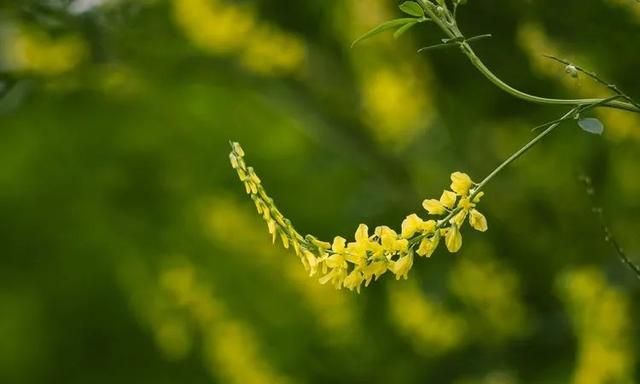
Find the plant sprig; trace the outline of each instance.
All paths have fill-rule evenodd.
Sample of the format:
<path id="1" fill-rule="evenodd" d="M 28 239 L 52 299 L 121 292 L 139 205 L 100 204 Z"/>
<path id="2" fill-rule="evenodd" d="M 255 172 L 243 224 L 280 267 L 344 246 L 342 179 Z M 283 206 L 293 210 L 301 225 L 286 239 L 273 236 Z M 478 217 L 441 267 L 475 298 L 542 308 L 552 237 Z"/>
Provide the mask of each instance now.
<path id="1" fill-rule="evenodd" d="M 355 242 L 347 243 L 345 238 L 335 236 L 333 243 L 321 241 L 311 235 L 301 236 L 288 219 L 284 217 L 267 194 L 253 168 L 244 162 L 244 152 L 239 144 L 232 142 L 231 163 L 255 204 L 257 210 L 264 218 L 274 241 L 279 235 L 285 248 L 292 247 L 311 276 L 320 273 L 320 283 L 332 282 L 338 289 L 342 287 L 359 291 L 362 284 L 366 285 L 389 270 L 398 278 L 406 278 L 413 264 L 414 254 L 430 257 L 437 247 L 442 236 L 449 252 L 456 253 L 463 244 L 460 229 L 467 219 L 471 227 L 482 232 L 488 229 L 486 218 L 475 208 L 483 194 L 483 190 L 494 178 L 535 146 L 562 124 L 570 120 L 577 121 L 578 126 L 588 133 L 601 134 L 605 128 L 599 120 L 591 117 L 583 118 L 582 114 L 600 107 L 616 108 L 640 113 L 640 105 L 616 86 L 605 81 L 597 75 L 567 61 L 551 56 L 546 56 L 565 65 L 566 72 L 572 76 L 583 73 L 615 94 L 605 98 L 579 99 L 556 99 L 534 96 L 511 87 L 489 70 L 471 48 L 469 43 L 492 36 L 487 34 L 466 38 L 457 26 L 456 16 L 458 7 L 465 4 L 466 0 L 451 0 L 453 11 L 449 10 L 446 0 L 418 0 L 402 2 L 399 9 L 410 16 L 385 22 L 370 30 L 353 42 L 352 47 L 364 40 L 386 31 L 395 29 L 394 36 L 398 37 L 417 24 L 428 21 L 434 22 L 445 34 L 442 43 L 423 48 L 419 52 L 438 48 L 459 47 L 475 67 L 497 86 L 516 97 L 536 103 L 572 106 L 569 110 L 559 118 L 536 127 L 531 130 L 544 129 L 496 167 L 480 183 L 474 183 L 466 173 L 456 172 L 451 174 L 451 190 L 445 190 L 439 199 L 426 199 L 422 205 L 432 218 L 426 221 L 416 214 L 411 214 L 403 221 L 400 234 L 386 226 L 377 227 L 371 236 L 366 224 L 361 224 L 355 234 Z M 607 240 L 612 243 L 622 261 L 640 277 L 640 268 L 630 261 L 615 240 L 611 237 L 600 210 L 593 210 L 599 215 Z"/>
<path id="2" fill-rule="evenodd" d="M 434 22 L 447 37 L 446 42 L 421 49 L 421 51 L 439 48 L 446 48 L 456 44 L 472 64 L 478 70 L 490 81 L 500 89 L 516 97 L 533 103 L 559 105 L 591 105 L 605 99 L 600 98 L 580 99 L 560 99 L 536 96 L 517 89 L 508 84 L 490 70 L 472 49 L 469 43 L 473 38 L 466 39 L 457 24 L 457 8 L 467 2 L 460 0 L 452 0 L 453 11 L 449 10 L 446 0 L 418 0 L 416 1 L 406 1 L 400 5 L 400 9 L 404 12 L 414 16 L 413 18 L 396 19 L 383 23 L 364 34 L 353 43 L 352 47 L 363 40 L 370 38 L 389 29 L 401 28 L 410 23 L 414 25 L 421 22 L 430 21 Z M 640 104 L 625 98 L 623 100 L 612 100 L 599 105 L 600 107 L 615 108 L 640 113 Z M 419 14 L 416 7 L 421 7 L 422 11 L 421 17 L 414 17 Z M 403 33 L 410 28 L 406 26 Z M 410 8 L 411 13 L 407 12 Z M 448 44 L 450 42 L 455 44 Z"/>

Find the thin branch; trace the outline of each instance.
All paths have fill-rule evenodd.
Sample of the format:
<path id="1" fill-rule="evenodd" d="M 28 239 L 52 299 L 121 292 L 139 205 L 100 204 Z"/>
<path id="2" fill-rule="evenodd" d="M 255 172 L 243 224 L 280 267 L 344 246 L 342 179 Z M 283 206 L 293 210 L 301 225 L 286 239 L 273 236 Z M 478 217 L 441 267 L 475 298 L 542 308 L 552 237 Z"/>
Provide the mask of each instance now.
<path id="1" fill-rule="evenodd" d="M 594 72 L 590 71 L 571 62 L 554 56 L 545 54 L 544 57 L 565 65 L 569 68 L 570 67 L 576 70 L 576 71 L 584 74 L 596 82 L 604 86 L 616 94 L 620 96 L 630 103 L 639 108 L 640 108 L 640 104 L 638 103 L 615 85 L 606 81 Z"/>
<path id="2" fill-rule="evenodd" d="M 463 41 L 460 45 L 462 51 L 476 68 L 490 81 L 499 88 L 517 98 L 534 103 L 542 104 L 563 105 L 590 105 L 603 100 L 595 98 L 589 99 L 559 99 L 536 96 L 522 91 L 513 87 L 505 82 L 490 70 L 477 55 L 465 40 L 464 36 L 458 27 L 455 18 L 450 21 L 446 19 L 452 16 L 446 7 L 437 7 L 428 0 L 419 0 L 418 2 L 426 13 L 440 28 L 447 36 L 450 40 Z M 625 110 L 637 113 L 640 113 L 640 106 L 635 103 L 625 102 L 617 100 L 613 100 L 600 106 Z"/>
<path id="3" fill-rule="evenodd" d="M 591 202 L 593 213 L 596 217 L 603 233 L 605 242 L 609 243 L 623 264 L 629 268 L 634 274 L 636 278 L 640 279 L 640 267 L 636 264 L 628 257 L 623 249 L 616 239 L 612 234 L 604 216 L 604 209 L 596 204 L 595 191 L 591 178 L 583 175 L 578 179 L 585 185 L 585 190 Z"/>

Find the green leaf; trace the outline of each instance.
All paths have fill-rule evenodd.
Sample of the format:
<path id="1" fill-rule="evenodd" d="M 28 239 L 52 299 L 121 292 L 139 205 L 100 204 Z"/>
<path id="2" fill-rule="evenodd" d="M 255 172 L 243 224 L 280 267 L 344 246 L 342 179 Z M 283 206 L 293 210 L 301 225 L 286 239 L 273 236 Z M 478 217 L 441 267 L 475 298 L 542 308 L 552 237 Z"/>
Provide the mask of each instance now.
<path id="1" fill-rule="evenodd" d="M 409 23 L 406 24 L 397 29 L 394 33 L 394 38 L 397 39 L 407 31 L 414 26 L 420 22 L 416 21 L 415 22 Z"/>
<path id="2" fill-rule="evenodd" d="M 424 11 L 421 6 L 417 3 L 413 1 L 406 1 L 399 6 L 399 7 L 401 11 L 412 16 L 419 17 L 424 17 Z"/>
<path id="3" fill-rule="evenodd" d="M 402 26 L 406 24 L 417 22 L 415 18 L 400 18 L 385 22 L 377 26 L 364 34 L 353 42 L 351 46 L 353 48 L 357 44 L 362 41 L 378 34 L 387 30 Z"/>
<path id="4" fill-rule="evenodd" d="M 595 118 L 584 118 L 577 121 L 580 128 L 586 132 L 593 134 L 601 135 L 604 131 L 604 127 L 603 123 L 599 120 Z"/>
<path id="5" fill-rule="evenodd" d="M 416 52 L 419 53 L 425 52 L 430 50 L 447 48 L 457 46 L 453 43 L 443 43 L 441 44 L 437 44 L 421 48 Z"/>

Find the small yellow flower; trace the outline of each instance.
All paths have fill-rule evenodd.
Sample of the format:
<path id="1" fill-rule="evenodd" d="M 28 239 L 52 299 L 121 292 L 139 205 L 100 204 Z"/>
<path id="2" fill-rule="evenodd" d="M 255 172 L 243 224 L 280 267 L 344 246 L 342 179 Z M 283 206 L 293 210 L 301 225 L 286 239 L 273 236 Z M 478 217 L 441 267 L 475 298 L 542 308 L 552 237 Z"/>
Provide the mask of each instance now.
<path id="1" fill-rule="evenodd" d="M 423 201 L 422 205 L 423 207 L 429 214 L 434 215 L 440 215 L 445 213 L 446 209 L 442 203 L 438 200 L 434 199 L 427 199 Z"/>
<path id="2" fill-rule="evenodd" d="M 479 203 L 481 199 L 484 195 L 485 193 L 482 191 L 481 191 L 474 197 L 473 202 L 475 203 Z"/>
<path id="3" fill-rule="evenodd" d="M 386 272 L 388 268 L 387 262 L 386 260 L 376 261 L 364 267 L 363 272 L 365 280 L 365 286 L 368 286 L 374 276 L 376 280 Z"/>
<path id="4" fill-rule="evenodd" d="M 465 220 L 467 216 L 468 212 L 466 209 L 463 209 L 455 215 L 450 221 L 450 222 L 454 224 L 458 227 L 461 227 Z"/>
<path id="5" fill-rule="evenodd" d="M 462 196 L 466 196 L 473 185 L 474 184 L 470 177 L 466 174 L 461 172 L 455 172 L 451 174 L 451 182 L 452 180 L 451 189 L 457 194 Z"/>
<path id="6" fill-rule="evenodd" d="M 314 254 L 307 250 L 306 249 L 303 253 L 303 258 L 301 258 L 303 264 L 308 271 L 309 272 L 309 276 L 312 276 L 316 274 L 318 270 L 318 266 L 319 264 L 318 260 L 315 256 Z"/>
<path id="7" fill-rule="evenodd" d="M 457 195 L 453 192 L 446 190 L 445 190 L 441 196 L 440 199 L 441 204 L 445 207 L 449 209 L 453 208 L 455 204 L 457 199 Z"/>
<path id="8" fill-rule="evenodd" d="M 451 253 L 455 253 L 461 248 L 462 244 L 462 237 L 458 227 L 453 223 L 449 229 L 448 227 L 445 238 L 445 243 L 447 248 Z"/>
<path id="9" fill-rule="evenodd" d="M 417 251 L 418 255 L 425 257 L 431 257 L 434 252 L 437 248 L 440 239 L 440 235 L 441 234 L 437 233 L 430 238 L 424 238 L 421 242 L 419 247 Z"/>
<path id="10" fill-rule="evenodd" d="M 475 209 L 472 209 L 470 213 L 469 222 L 471 226 L 475 229 L 479 231 L 484 232 L 488 229 L 488 226 L 487 221 L 484 215 Z"/>
<path id="11" fill-rule="evenodd" d="M 327 284 L 325 283 L 330 282 L 338 289 L 342 287 L 343 282 L 346 277 L 346 268 L 336 268 L 331 271 L 319 280 L 320 284 Z"/>
<path id="12" fill-rule="evenodd" d="M 475 204 L 471 202 L 470 202 L 468 198 L 463 198 L 459 201 L 458 206 L 467 211 L 476 206 L 475 205 Z"/>
<path id="13" fill-rule="evenodd" d="M 355 239 L 357 243 L 368 243 L 369 239 L 368 230 L 368 226 L 364 224 L 360 224 L 357 229 L 355 235 Z"/>
<path id="14" fill-rule="evenodd" d="M 290 243 L 289 238 L 287 234 L 283 232 L 280 232 L 280 234 L 281 240 L 285 249 L 288 249 L 290 245 Z"/>
<path id="15" fill-rule="evenodd" d="M 336 236 L 331 247 L 332 251 L 336 253 L 341 253 L 345 251 L 346 245 L 346 239 L 343 238 L 339 236 Z"/>
<path id="16" fill-rule="evenodd" d="M 413 264 L 413 255 L 409 254 L 400 258 L 400 259 L 392 263 L 391 268 L 390 266 L 391 271 L 395 274 L 397 281 L 401 278 L 408 279 L 408 274 Z"/>
<path id="17" fill-rule="evenodd" d="M 408 249 L 408 240 L 399 238 L 397 233 L 393 230 L 385 226 L 376 228 L 376 233 L 380 238 L 383 251 L 390 253 L 403 252 Z"/>
<path id="18" fill-rule="evenodd" d="M 231 142 L 232 150 L 236 155 L 240 157 L 244 157 L 245 156 L 245 152 L 244 151 L 238 142 Z"/>
<path id="19" fill-rule="evenodd" d="M 437 224 L 435 220 L 427 220 L 429 221 L 424 221 L 421 229 L 423 233 L 424 232 L 427 233 L 431 233 L 435 231 L 437 226 Z"/>
<path id="20" fill-rule="evenodd" d="M 380 234 L 381 235 L 379 235 L 382 247 L 386 250 L 390 250 L 394 248 L 396 240 L 397 240 L 397 233 L 391 229 L 387 227 L 381 227 Z"/>
<path id="21" fill-rule="evenodd" d="M 366 262 L 368 246 L 366 244 L 354 243 L 349 243 L 344 253 L 346 260 L 356 265 L 362 265 Z"/>
<path id="22" fill-rule="evenodd" d="M 335 269 L 346 269 L 347 267 L 347 262 L 345 258 L 342 254 L 335 254 L 326 258 L 325 263 L 325 264 L 328 268 Z"/>
<path id="23" fill-rule="evenodd" d="M 380 239 L 383 246 L 384 247 L 385 242 L 391 240 L 389 239 L 393 239 L 397 238 L 397 233 L 392 229 L 387 226 L 379 226 L 375 228 L 374 234 Z"/>
<path id="24" fill-rule="evenodd" d="M 409 247 L 409 243 L 408 239 L 399 239 L 395 242 L 394 247 L 394 251 L 396 252 L 403 253 L 407 252 Z"/>
<path id="25" fill-rule="evenodd" d="M 239 166 L 238 159 L 234 153 L 233 152 L 229 154 L 230 160 L 230 162 L 233 169 L 238 169 Z"/>
<path id="26" fill-rule="evenodd" d="M 407 216 L 403 222 L 401 227 L 402 229 L 402 234 L 401 234 L 403 238 L 407 239 L 413 236 L 414 234 L 422 229 L 424 225 L 424 221 L 420 217 L 415 214 L 410 214 L 412 215 Z"/>
<path id="27" fill-rule="evenodd" d="M 350 273 L 346 276 L 343 283 L 344 287 L 352 291 L 356 289 L 359 294 L 360 292 L 361 285 L 364 280 L 364 276 L 359 268 L 356 268 Z"/>
<path id="28" fill-rule="evenodd" d="M 327 250 L 331 249 L 331 244 L 327 242 L 318 240 L 318 239 L 314 237 L 309 235 L 308 238 L 311 243 L 317 247 L 322 250 Z"/>

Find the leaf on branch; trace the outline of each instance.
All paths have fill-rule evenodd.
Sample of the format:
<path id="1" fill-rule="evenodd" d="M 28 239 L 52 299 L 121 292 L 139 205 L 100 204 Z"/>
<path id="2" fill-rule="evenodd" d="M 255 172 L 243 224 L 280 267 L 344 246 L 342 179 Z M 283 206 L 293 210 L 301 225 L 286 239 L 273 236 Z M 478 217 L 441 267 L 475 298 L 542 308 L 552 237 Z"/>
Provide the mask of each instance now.
<path id="1" fill-rule="evenodd" d="M 418 22 L 420 19 L 410 18 L 400 18 L 385 22 L 377 26 L 364 34 L 353 42 L 351 46 L 352 48 L 359 43 L 364 40 L 372 37 L 387 30 Z"/>
<path id="2" fill-rule="evenodd" d="M 421 48 L 416 52 L 419 53 L 425 52 L 431 50 L 447 48 L 451 47 L 455 47 L 458 46 L 454 43 L 444 43 L 440 44 L 437 44 Z"/>
<path id="3" fill-rule="evenodd" d="M 414 26 L 418 24 L 418 21 L 413 21 L 415 22 L 405 24 L 396 30 L 393 35 L 395 39 L 397 39 L 407 31 Z"/>
<path id="4" fill-rule="evenodd" d="M 413 1 L 406 1 L 399 6 L 399 7 L 401 11 L 412 16 L 419 17 L 424 17 L 424 11 L 421 6 L 417 3 Z"/>
<path id="5" fill-rule="evenodd" d="M 583 118 L 578 121 L 578 124 L 583 131 L 593 134 L 601 135 L 604 131 L 604 125 L 599 119 L 595 118 Z"/>

